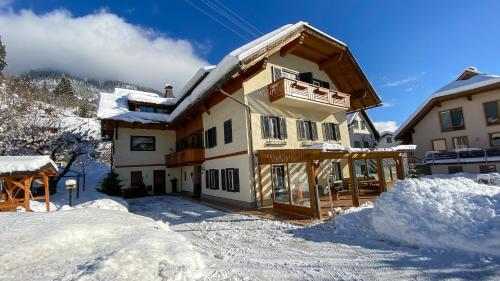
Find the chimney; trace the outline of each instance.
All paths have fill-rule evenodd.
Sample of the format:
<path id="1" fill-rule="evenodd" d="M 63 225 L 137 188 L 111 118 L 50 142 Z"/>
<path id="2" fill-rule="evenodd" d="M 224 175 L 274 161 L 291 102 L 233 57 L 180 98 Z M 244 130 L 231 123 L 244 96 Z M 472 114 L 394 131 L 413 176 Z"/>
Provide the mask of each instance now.
<path id="1" fill-rule="evenodd" d="M 173 86 L 169 84 L 167 84 L 164 86 L 165 94 L 165 98 L 174 98 L 173 91 Z"/>

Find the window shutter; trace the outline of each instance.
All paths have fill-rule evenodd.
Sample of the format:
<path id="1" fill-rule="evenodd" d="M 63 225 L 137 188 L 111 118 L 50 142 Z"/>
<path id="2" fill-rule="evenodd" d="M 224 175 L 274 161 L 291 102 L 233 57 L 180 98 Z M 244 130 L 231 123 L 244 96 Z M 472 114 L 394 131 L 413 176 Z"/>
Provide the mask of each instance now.
<path id="1" fill-rule="evenodd" d="M 279 118 L 280 135 L 280 139 L 283 140 L 287 138 L 287 132 L 286 123 L 286 119 L 282 117 Z"/>
<path id="2" fill-rule="evenodd" d="M 231 119 L 224 122 L 224 140 L 225 144 L 233 142 L 232 141 L 232 121 Z"/>
<path id="3" fill-rule="evenodd" d="M 208 135 L 208 130 L 206 130 L 205 133 L 205 148 L 209 148 L 209 145 L 208 138 L 209 140 Z"/>
<path id="4" fill-rule="evenodd" d="M 282 73 L 282 69 L 278 67 L 273 66 L 272 69 L 273 78 L 273 82 L 278 80 L 282 78 L 283 77 Z"/>
<path id="5" fill-rule="evenodd" d="M 327 130 L 327 126 L 326 123 L 322 123 L 322 128 L 323 138 L 324 140 L 328 140 Z"/>
<path id="6" fill-rule="evenodd" d="M 339 126 L 338 124 L 334 124 L 333 127 L 334 127 L 335 139 L 336 140 L 338 141 L 341 140 L 341 136 Z"/>
<path id="7" fill-rule="evenodd" d="M 219 188 L 219 172 L 218 170 L 214 170 L 215 178 L 215 188 L 213 188 L 218 190 Z"/>
<path id="8" fill-rule="evenodd" d="M 296 122 L 297 132 L 297 138 L 298 140 L 302 140 L 301 122 L 301 120 L 297 120 Z"/>
<path id="9" fill-rule="evenodd" d="M 227 183 L 226 169 L 221 169 L 221 180 L 222 190 L 226 190 L 226 181 Z"/>
<path id="10" fill-rule="evenodd" d="M 216 127 L 213 127 L 212 134 L 212 138 L 213 140 L 212 145 L 213 147 L 217 146 L 217 138 Z"/>
<path id="11" fill-rule="evenodd" d="M 208 190 L 209 186 L 209 170 L 208 170 L 206 171 L 205 172 L 205 179 L 206 177 L 205 182 L 205 186 Z"/>
<path id="12" fill-rule="evenodd" d="M 233 186 L 234 192 L 239 192 L 240 190 L 239 173 L 239 169 L 235 168 L 234 170 L 233 168 Z"/>
<path id="13" fill-rule="evenodd" d="M 265 139 L 266 139 L 270 137 L 269 130 L 269 117 L 267 116 L 261 116 L 261 120 L 262 138 Z"/>
<path id="14" fill-rule="evenodd" d="M 311 122 L 311 128 L 312 140 L 318 140 L 317 125 L 317 123 L 312 121 Z"/>

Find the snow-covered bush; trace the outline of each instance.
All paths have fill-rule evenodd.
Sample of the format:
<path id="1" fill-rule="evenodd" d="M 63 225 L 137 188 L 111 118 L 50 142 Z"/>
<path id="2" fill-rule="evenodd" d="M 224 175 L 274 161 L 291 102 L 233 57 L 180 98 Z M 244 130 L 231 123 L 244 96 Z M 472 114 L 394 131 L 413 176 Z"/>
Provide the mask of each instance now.
<path id="1" fill-rule="evenodd" d="M 350 231 L 347 226 L 365 227 L 365 232 L 374 232 L 381 238 L 416 246 L 463 251 L 485 255 L 500 256 L 500 188 L 476 183 L 472 180 L 462 177 L 455 177 L 448 179 L 435 178 L 411 179 L 397 182 L 390 192 L 383 193 L 373 206 L 368 205 L 341 216 L 336 223 L 338 231 Z"/>

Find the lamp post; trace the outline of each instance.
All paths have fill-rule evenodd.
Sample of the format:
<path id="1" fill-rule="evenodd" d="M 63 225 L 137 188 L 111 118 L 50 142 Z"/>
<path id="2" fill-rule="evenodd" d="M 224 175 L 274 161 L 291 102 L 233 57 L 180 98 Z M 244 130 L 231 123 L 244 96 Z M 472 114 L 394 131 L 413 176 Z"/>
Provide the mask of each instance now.
<path id="1" fill-rule="evenodd" d="M 77 183 L 76 180 L 72 179 L 69 179 L 65 181 L 65 186 L 68 191 L 69 197 L 68 204 L 71 208 L 72 206 L 72 191 L 77 187 Z"/>

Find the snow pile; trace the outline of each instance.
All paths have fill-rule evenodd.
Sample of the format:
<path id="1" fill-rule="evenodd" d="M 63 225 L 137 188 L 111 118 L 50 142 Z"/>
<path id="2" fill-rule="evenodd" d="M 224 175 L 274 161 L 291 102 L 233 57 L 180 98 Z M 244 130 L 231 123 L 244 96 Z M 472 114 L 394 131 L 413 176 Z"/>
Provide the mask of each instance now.
<path id="1" fill-rule="evenodd" d="M 0 174 L 9 174 L 17 172 L 36 172 L 43 168 L 50 166 L 57 172 L 57 167 L 53 161 L 51 160 L 49 156 L 41 156 L 0 156 Z"/>
<path id="2" fill-rule="evenodd" d="M 373 206 L 366 206 L 353 210 L 339 218 L 336 224 L 339 232 L 346 231 L 349 226 L 356 229 L 348 231 L 358 231 L 360 227 L 364 227 L 366 232 L 373 231 L 382 238 L 417 246 L 462 251 L 491 256 L 500 256 L 500 187 L 480 184 L 461 176 L 448 179 L 437 178 L 411 179 L 397 182 L 391 191 L 381 195 Z"/>
<path id="3" fill-rule="evenodd" d="M 91 209 L 72 209 L 74 210 L 49 213 L 0 213 L 0 243 L 2 247 L 0 254 L 0 280 L 190 280 L 203 276 L 204 264 L 198 253 L 194 251 L 192 245 L 181 236 L 173 232 L 166 224 L 125 212 Z"/>
<path id="4" fill-rule="evenodd" d="M 159 96 L 156 94 L 151 95 L 147 94 L 129 93 L 128 95 L 128 99 L 129 101 L 145 103 L 151 104 L 164 105 L 171 105 L 175 104 L 175 99 L 173 98 L 163 98 Z"/>
<path id="5" fill-rule="evenodd" d="M 128 212 L 128 209 L 126 204 L 122 204 L 122 203 L 116 200 L 118 198 L 109 199 L 111 198 L 102 198 L 104 199 L 99 199 L 86 202 L 75 206 L 75 208 L 92 208 L 108 210 L 113 210 L 117 211 Z"/>

